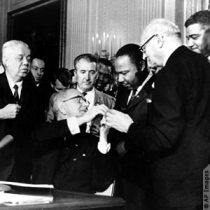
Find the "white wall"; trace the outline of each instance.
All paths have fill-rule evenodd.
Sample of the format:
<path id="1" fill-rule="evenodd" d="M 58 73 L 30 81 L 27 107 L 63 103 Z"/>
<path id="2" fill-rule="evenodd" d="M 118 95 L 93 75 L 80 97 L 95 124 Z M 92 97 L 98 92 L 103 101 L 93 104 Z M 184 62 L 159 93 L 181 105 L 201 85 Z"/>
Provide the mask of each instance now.
<path id="1" fill-rule="evenodd" d="M 164 17 L 165 13 L 165 0 L 93 0 L 68 0 L 67 32 L 66 61 L 66 65 L 69 69 L 73 67 L 73 59 L 79 54 L 87 52 L 93 52 L 92 39 L 98 33 L 101 38 L 103 37 L 103 33 L 109 34 L 109 39 L 113 41 L 112 46 L 112 51 L 110 46 L 109 48 L 109 52 L 115 53 L 117 49 L 127 43 L 140 43 L 140 37 L 142 30 L 149 21 L 154 18 L 159 17 Z M 171 5 L 170 10 L 173 10 Z M 116 39 L 113 39 L 115 35 Z"/>

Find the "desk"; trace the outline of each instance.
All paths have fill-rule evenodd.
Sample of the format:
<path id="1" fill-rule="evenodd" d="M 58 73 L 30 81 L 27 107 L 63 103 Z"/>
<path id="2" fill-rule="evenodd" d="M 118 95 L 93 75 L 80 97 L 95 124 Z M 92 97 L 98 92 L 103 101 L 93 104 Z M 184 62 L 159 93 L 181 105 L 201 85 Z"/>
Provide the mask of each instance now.
<path id="1" fill-rule="evenodd" d="M 50 209 L 57 210 L 77 210 L 79 209 L 88 210 L 92 209 L 97 210 L 121 210 L 125 209 L 125 202 L 120 198 L 93 195 L 89 194 L 81 193 L 76 193 L 64 191 L 55 190 L 53 191 L 54 201 L 51 203 L 47 204 L 35 205 L 13 206 L 11 207 L 0 205 L 0 210 L 15 210 L 19 209 L 24 210 L 41 210 L 46 209 L 46 210 Z"/>

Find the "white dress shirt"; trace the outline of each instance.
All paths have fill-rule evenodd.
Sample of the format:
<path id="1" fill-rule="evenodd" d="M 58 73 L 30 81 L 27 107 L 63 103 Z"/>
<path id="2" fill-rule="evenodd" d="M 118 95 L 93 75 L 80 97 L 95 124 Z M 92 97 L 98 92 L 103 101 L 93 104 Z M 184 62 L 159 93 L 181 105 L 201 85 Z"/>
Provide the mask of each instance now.
<path id="1" fill-rule="evenodd" d="M 70 131 L 72 135 L 74 135 L 80 133 L 80 128 L 78 124 L 77 118 L 75 117 L 71 117 L 67 119 L 67 124 Z M 108 141 L 102 137 L 100 137 L 99 140 L 98 145 L 97 147 L 99 151 L 103 154 L 105 154 L 109 152 L 111 148 L 111 147 L 110 143 L 106 142 Z"/>
<path id="2" fill-rule="evenodd" d="M 76 117 L 71 117 L 67 119 L 67 123 L 70 131 L 72 135 L 74 135 L 80 133 L 80 130 L 77 119 Z M 105 139 L 100 137 L 97 148 L 103 154 L 105 154 L 109 152 L 111 147 L 110 143 L 108 143 Z M 86 99 L 89 103 L 88 110 L 92 108 L 95 104 L 94 105 L 95 97 L 95 90 L 94 88 L 90 91 L 86 92 L 87 94 L 85 96 Z M 90 133 L 90 130 L 91 122 L 87 122 L 89 123 L 86 123 L 86 133 Z M 79 87 L 77 87 L 78 91 L 83 92 Z"/>
<path id="3" fill-rule="evenodd" d="M 95 90 L 93 87 L 93 89 L 87 92 L 84 93 L 86 93 L 85 98 L 89 103 L 88 110 L 90 110 L 95 104 L 94 105 L 95 97 Z M 86 125 L 86 133 L 90 133 L 91 121 L 89 122 L 87 122 Z M 77 86 L 77 90 L 82 93 L 83 91 L 78 87 Z"/>
<path id="4" fill-rule="evenodd" d="M 9 86 L 11 90 L 13 95 L 14 95 L 15 89 L 14 90 L 14 85 L 17 85 L 18 87 L 18 91 L 19 99 L 21 95 L 22 85 L 23 81 L 18 82 L 14 82 L 11 77 L 10 74 L 7 73 L 7 71 L 4 73 L 6 73 L 7 81 L 8 79 Z"/>

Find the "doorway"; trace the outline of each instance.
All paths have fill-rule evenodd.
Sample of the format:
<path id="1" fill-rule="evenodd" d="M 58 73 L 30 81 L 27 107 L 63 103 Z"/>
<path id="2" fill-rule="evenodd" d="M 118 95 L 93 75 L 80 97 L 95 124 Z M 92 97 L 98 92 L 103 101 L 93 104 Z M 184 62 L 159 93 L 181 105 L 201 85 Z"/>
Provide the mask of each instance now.
<path id="1" fill-rule="evenodd" d="M 60 67 L 63 67 L 65 60 L 65 41 L 66 13 L 66 0 L 47 0 L 32 4 L 23 8 L 8 13 L 8 31 L 7 36 L 8 40 L 14 39 L 21 40 L 27 43 L 31 47 L 32 56 L 44 58 L 46 65 L 46 70 L 45 77 L 50 78 L 55 70 Z"/>

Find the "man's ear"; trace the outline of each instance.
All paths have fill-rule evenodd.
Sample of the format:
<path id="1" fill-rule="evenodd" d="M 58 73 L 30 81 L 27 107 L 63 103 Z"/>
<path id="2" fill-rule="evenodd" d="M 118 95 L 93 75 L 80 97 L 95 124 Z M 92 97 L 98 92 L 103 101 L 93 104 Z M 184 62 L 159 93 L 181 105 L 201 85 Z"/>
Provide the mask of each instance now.
<path id="1" fill-rule="evenodd" d="M 99 72 L 98 69 L 96 75 L 97 73 L 96 77 L 96 81 L 97 80 L 99 76 Z"/>
<path id="2" fill-rule="evenodd" d="M 158 35 L 157 38 L 158 45 L 161 49 L 163 47 L 164 43 L 164 37 L 162 35 Z"/>
<path id="3" fill-rule="evenodd" d="M 57 106 L 58 106 L 59 111 L 64 115 L 66 115 L 66 111 L 64 105 L 64 103 L 62 102 L 58 102 Z"/>
<path id="4" fill-rule="evenodd" d="M 77 76 L 77 71 L 78 70 L 74 69 L 74 76 L 78 77 Z"/>
<path id="5" fill-rule="evenodd" d="M 75 68 L 74 72 L 74 76 L 76 81 L 78 80 L 77 68 L 76 70 Z"/>
<path id="6" fill-rule="evenodd" d="M 5 67 L 7 65 L 8 57 L 5 55 L 3 55 L 2 59 L 2 63 Z"/>

